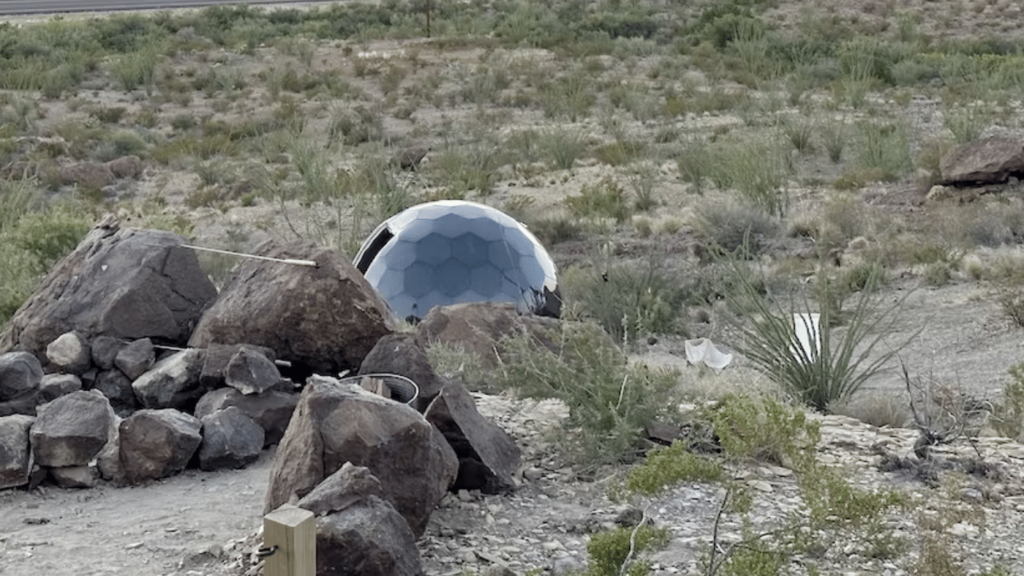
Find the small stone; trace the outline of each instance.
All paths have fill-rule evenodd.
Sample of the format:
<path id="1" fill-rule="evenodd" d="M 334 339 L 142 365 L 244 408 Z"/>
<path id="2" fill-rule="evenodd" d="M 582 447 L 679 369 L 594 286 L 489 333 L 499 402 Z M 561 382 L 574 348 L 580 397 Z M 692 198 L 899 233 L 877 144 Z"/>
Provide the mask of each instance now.
<path id="1" fill-rule="evenodd" d="M 544 542 L 541 546 L 545 551 L 552 552 L 559 550 L 564 550 L 564 546 L 560 542 L 556 541 L 552 541 L 548 542 Z"/>
<path id="2" fill-rule="evenodd" d="M 968 523 L 961 522 L 955 524 L 948 529 L 948 532 L 952 535 L 960 537 L 973 537 L 979 535 L 979 529 L 978 527 Z"/>
<path id="3" fill-rule="evenodd" d="M 545 474 L 543 470 L 539 468 L 535 467 L 531 467 L 524 471 L 523 475 L 527 480 L 534 481 L 540 480 Z"/>
<path id="4" fill-rule="evenodd" d="M 976 504 L 981 504 L 984 500 L 984 494 L 978 489 L 969 487 L 960 491 L 960 497 L 964 502 Z"/>
<path id="5" fill-rule="evenodd" d="M 761 480 L 748 480 L 747 485 L 756 490 L 762 492 L 769 493 L 773 491 L 773 487 L 768 482 Z"/>

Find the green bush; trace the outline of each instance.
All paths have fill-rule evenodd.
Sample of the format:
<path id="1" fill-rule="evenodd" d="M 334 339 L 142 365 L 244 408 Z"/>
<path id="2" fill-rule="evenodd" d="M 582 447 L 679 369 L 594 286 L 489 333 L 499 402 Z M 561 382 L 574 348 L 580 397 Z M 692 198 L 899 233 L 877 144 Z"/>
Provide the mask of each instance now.
<path id="1" fill-rule="evenodd" d="M 0 326 L 4 325 L 31 294 L 42 276 L 54 263 L 73 249 L 81 240 L 91 226 L 91 221 L 79 210 L 64 206 L 47 207 L 40 202 L 38 193 L 25 180 L 15 183 L 5 182 L 0 184 L 0 276 L 3 280 L 0 284 Z"/>
<path id="2" fill-rule="evenodd" d="M 610 218 L 620 223 L 632 216 L 634 208 L 624 188 L 620 185 L 611 176 L 606 176 L 597 182 L 583 185 L 579 194 L 567 197 L 565 201 L 566 207 L 573 216 L 583 219 L 597 219 Z"/>
<path id="3" fill-rule="evenodd" d="M 625 355 L 597 324 L 563 322 L 559 333 L 551 335 L 555 351 L 546 347 L 530 334 L 520 333 L 503 340 L 499 379 L 503 388 L 517 390 L 525 397 L 538 399 L 555 398 L 565 403 L 570 413 L 562 425 L 571 432 L 560 442 L 569 457 L 584 473 L 593 471 L 600 466 L 634 459 L 642 450 L 641 442 L 646 425 L 655 422 L 671 421 L 676 415 L 675 402 L 671 401 L 672 390 L 676 384 L 678 373 L 629 364 Z"/>
<path id="4" fill-rule="evenodd" d="M 707 409 L 706 418 L 711 422 L 715 434 L 725 452 L 734 458 L 758 460 L 801 470 L 807 468 L 814 459 L 814 454 L 820 435 L 818 423 L 808 419 L 803 409 L 791 407 L 769 396 L 754 394 L 737 394 L 728 396 L 716 405 Z"/>
<path id="5" fill-rule="evenodd" d="M 640 576 L 650 573 L 650 563 L 644 560 L 637 560 L 636 555 L 648 550 L 664 547 L 668 542 L 668 531 L 645 525 L 634 528 L 625 527 L 592 535 L 587 545 L 590 562 L 584 576 Z M 628 566 L 623 566 L 628 560 L 632 560 Z"/>
<path id="6" fill-rule="evenodd" d="M 595 321 L 618 342 L 631 343 L 652 334 L 678 333 L 684 331 L 681 322 L 681 314 L 686 294 L 678 278 L 666 270 L 652 257 L 646 262 L 631 264 L 614 261 L 584 269 L 572 267 L 563 274 L 562 284 L 567 305 L 577 307 L 582 315 Z"/>

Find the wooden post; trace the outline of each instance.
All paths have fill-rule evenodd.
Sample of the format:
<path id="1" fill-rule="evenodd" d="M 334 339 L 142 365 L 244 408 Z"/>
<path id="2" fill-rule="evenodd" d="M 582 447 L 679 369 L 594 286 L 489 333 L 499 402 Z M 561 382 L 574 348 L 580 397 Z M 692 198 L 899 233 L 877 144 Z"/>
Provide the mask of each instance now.
<path id="1" fill-rule="evenodd" d="M 264 516 L 264 551 L 265 556 L 264 576 L 316 576 L 316 530 L 314 514 L 306 510 L 286 504 Z"/>

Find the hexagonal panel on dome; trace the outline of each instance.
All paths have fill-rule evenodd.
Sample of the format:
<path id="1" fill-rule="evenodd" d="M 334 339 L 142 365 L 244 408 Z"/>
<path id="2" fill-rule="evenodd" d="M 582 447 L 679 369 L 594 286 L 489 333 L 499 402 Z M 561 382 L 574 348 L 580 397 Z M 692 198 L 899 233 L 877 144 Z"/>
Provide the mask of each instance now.
<path id="1" fill-rule="evenodd" d="M 480 265 L 488 262 L 489 242 L 475 234 L 469 233 L 464 233 L 452 239 L 451 257 L 464 264 L 471 267 Z"/>
<path id="2" fill-rule="evenodd" d="M 489 301 L 514 303 L 520 311 L 557 316 L 560 308 L 555 265 L 539 242 L 519 223 L 494 208 L 466 201 L 441 201 L 413 207 L 381 224 L 367 240 L 356 257 L 356 265 L 398 315 L 413 321 L 421 319 L 433 307 L 465 302 Z"/>
<path id="3" fill-rule="evenodd" d="M 451 238 L 437 231 L 433 231 L 415 243 L 415 251 L 416 261 L 425 263 L 436 266 L 441 264 L 451 258 L 452 242 Z"/>

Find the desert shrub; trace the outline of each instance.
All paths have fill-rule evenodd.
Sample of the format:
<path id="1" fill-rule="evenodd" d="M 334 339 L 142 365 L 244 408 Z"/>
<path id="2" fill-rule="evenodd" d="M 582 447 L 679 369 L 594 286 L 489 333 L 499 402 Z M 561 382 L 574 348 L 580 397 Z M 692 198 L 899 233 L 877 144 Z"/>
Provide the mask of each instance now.
<path id="1" fill-rule="evenodd" d="M 550 129 L 540 133 L 537 148 L 539 155 L 549 158 L 552 166 L 556 169 L 571 169 L 577 160 L 587 148 L 587 139 L 585 133 L 578 129 L 572 128 L 563 128 L 561 129 Z"/>
<path id="2" fill-rule="evenodd" d="M 579 307 L 582 314 L 598 323 L 618 342 L 634 342 L 650 334 L 676 333 L 682 331 L 681 308 L 686 295 L 680 281 L 652 256 L 648 261 L 634 264 L 611 261 L 586 268 L 571 268 L 563 273 L 562 286 L 567 304 Z"/>
<path id="3" fill-rule="evenodd" d="M 896 344 L 887 344 L 883 351 L 879 345 L 897 327 L 902 300 L 890 305 L 885 304 L 869 291 L 860 292 L 853 307 L 844 313 L 846 326 L 841 332 L 834 334 L 834 306 L 819 305 L 815 311 L 807 298 L 794 295 L 781 302 L 771 294 L 762 296 L 757 285 L 750 280 L 750 270 L 734 262 L 734 309 L 744 311 L 745 318 L 731 316 L 730 321 L 739 335 L 734 347 L 796 400 L 822 412 L 827 412 L 831 403 L 844 400 L 856 393 L 865 382 L 884 368 L 917 333 Z M 799 340 L 796 333 L 798 329 L 808 334 L 810 342 L 805 347 Z M 819 326 L 815 327 L 810 319 L 812 314 L 819 314 Z"/>
<path id="4" fill-rule="evenodd" d="M 723 450 L 732 457 L 743 459 L 751 459 L 799 469 L 806 468 L 813 459 L 814 448 L 820 439 L 818 423 L 810 420 L 802 409 L 791 407 L 778 400 L 762 394 L 736 394 L 728 396 L 716 405 L 707 410 L 707 418 L 710 422 Z"/>
<path id="5" fill-rule="evenodd" d="M 860 134 L 861 138 L 858 163 L 862 168 L 876 170 L 881 179 L 891 181 L 898 179 L 912 169 L 913 161 L 910 151 L 909 135 L 905 127 L 897 124 L 868 122 L 860 125 Z"/>
<path id="6" fill-rule="evenodd" d="M 705 142 L 691 137 L 686 140 L 683 147 L 676 160 L 677 168 L 682 179 L 691 185 L 691 190 L 698 194 L 703 193 L 705 181 L 707 181 L 713 169 L 714 162 Z"/>
<path id="7" fill-rule="evenodd" d="M 1009 378 L 1004 384 L 1001 397 L 993 404 L 991 417 L 990 421 L 997 432 L 1006 437 L 1018 440 L 1024 435 L 1024 363 L 1017 363 L 1010 367 L 1008 371 Z"/>
<path id="8" fill-rule="evenodd" d="M 720 188 L 730 188 L 736 190 L 743 200 L 773 216 L 783 216 L 788 208 L 788 198 L 785 188 L 788 173 L 788 169 L 781 149 L 772 142 L 751 141 L 730 143 L 718 149 L 715 155 L 715 172 L 712 177 Z"/>
<path id="9" fill-rule="evenodd" d="M 579 194 L 565 198 L 565 204 L 570 213 L 577 218 L 590 219 L 601 219 L 608 218 L 622 223 L 631 216 L 634 208 L 628 197 L 626 190 L 611 177 L 606 176 L 597 182 L 583 185 Z"/>
<path id="10" fill-rule="evenodd" d="M 746 256 L 753 257 L 765 251 L 780 234 L 779 222 L 759 208 L 744 202 L 727 200 L 720 202 L 705 202 L 698 205 L 696 209 L 697 218 L 695 227 L 698 234 L 711 244 L 731 254 L 742 253 Z"/>
<path id="11" fill-rule="evenodd" d="M 40 196 L 29 181 L 20 181 L 15 183 L 5 182 L 0 184 L 0 279 L 0 325 L 4 324 L 31 294 L 41 277 L 55 262 L 73 249 L 84 236 L 91 225 L 88 215 L 79 210 L 60 205 L 48 206 L 40 200 Z"/>
<path id="12" fill-rule="evenodd" d="M 339 108 L 332 112 L 328 132 L 330 142 L 341 142 L 347 145 L 355 145 L 367 142 L 378 141 L 383 138 L 383 127 L 381 115 L 363 106 L 352 108 Z"/>
<path id="13" fill-rule="evenodd" d="M 141 87 L 149 88 L 154 84 L 156 66 L 159 59 L 159 47 L 145 47 L 140 50 L 122 55 L 112 65 L 112 72 L 124 90 L 129 92 Z"/>
<path id="14" fill-rule="evenodd" d="M 599 326 L 593 323 L 565 322 L 552 338 L 556 351 L 547 348 L 531 335 L 523 332 L 506 338 L 503 342 L 499 377 L 502 387 L 516 390 L 525 397 L 538 399 L 555 398 L 568 405 L 569 415 L 562 425 L 572 432 L 561 442 L 570 458 L 584 472 L 593 471 L 600 466 L 634 459 L 642 449 L 639 444 L 646 424 L 657 421 L 670 421 L 675 415 L 675 404 L 669 400 L 677 380 L 677 373 L 628 363 L 625 355 Z"/>
<path id="15" fill-rule="evenodd" d="M 640 576 L 648 574 L 650 570 L 650 563 L 636 556 L 648 550 L 662 548 L 668 543 L 669 535 L 667 530 L 645 525 L 632 528 L 624 527 L 592 535 L 587 545 L 587 549 L 590 560 L 585 576 Z M 628 560 L 632 561 L 625 566 Z"/>

